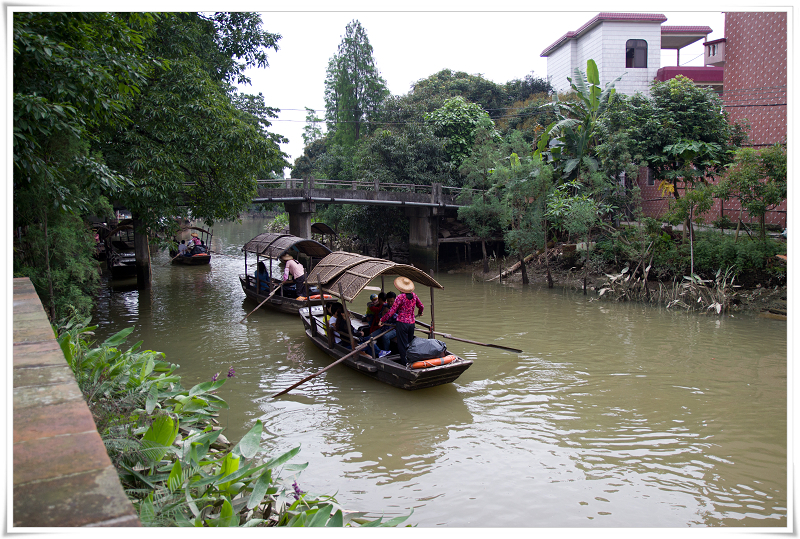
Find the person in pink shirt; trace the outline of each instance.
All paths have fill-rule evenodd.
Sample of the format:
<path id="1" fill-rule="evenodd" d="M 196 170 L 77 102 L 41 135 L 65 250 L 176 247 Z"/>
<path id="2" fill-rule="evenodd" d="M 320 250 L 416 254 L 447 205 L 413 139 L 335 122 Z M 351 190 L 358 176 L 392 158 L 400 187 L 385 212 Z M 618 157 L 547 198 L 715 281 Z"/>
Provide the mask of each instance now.
<path id="1" fill-rule="evenodd" d="M 279 258 L 285 262 L 285 266 L 283 280 L 286 281 L 291 273 L 291 275 L 296 285 L 296 291 L 298 296 L 306 296 L 305 275 L 303 266 L 293 258 L 290 254 L 286 253 Z"/>
<path id="2" fill-rule="evenodd" d="M 392 315 L 397 314 L 397 322 L 395 327 L 398 347 L 401 363 L 407 366 L 406 356 L 409 344 L 414 337 L 415 323 L 414 308 L 418 309 L 417 316 L 421 316 L 424 310 L 424 306 L 418 297 L 414 292 L 415 286 L 412 280 L 401 276 L 394 279 L 394 285 L 400 293 L 389 311 L 381 317 L 380 325 L 383 325 Z"/>

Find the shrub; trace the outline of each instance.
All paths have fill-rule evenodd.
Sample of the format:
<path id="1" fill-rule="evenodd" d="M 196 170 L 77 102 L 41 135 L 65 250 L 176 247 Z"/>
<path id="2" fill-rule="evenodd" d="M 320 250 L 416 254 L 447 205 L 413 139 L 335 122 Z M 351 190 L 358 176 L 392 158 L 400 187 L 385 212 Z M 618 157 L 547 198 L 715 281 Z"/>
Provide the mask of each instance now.
<path id="1" fill-rule="evenodd" d="M 95 418 L 98 429 L 126 492 L 137 510 L 142 524 L 148 526 L 232 527 L 273 526 L 348 526 L 354 524 L 369 526 L 397 526 L 411 514 L 386 521 L 363 519 L 363 513 L 344 512 L 332 496 L 319 496 L 301 491 L 295 476 L 308 465 L 286 463 L 300 451 L 299 446 L 272 459 L 257 460 L 263 428 L 260 419 L 236 445 L 226 442 L 214 418 L 219 410 L 229 405 L 214 393 L 226 382 L 226 378 L 201 383 L 187 390 L 180 385 L 180 377 L 174 374 L 178 366 L 164 361 L 164 353 L 141 349 L 141 340 L 125 351 L 119 349 L 134 328 L 122 330 L 94 348 L 87 338 L 97 326 L 88 326 L 90 319 L 74 315 L 57 328 L 58 342 Z M 290 472 L 293 480 L 281 478 L 281 472 Z M 228 378 L 236 374 L 231 367 Z"/>

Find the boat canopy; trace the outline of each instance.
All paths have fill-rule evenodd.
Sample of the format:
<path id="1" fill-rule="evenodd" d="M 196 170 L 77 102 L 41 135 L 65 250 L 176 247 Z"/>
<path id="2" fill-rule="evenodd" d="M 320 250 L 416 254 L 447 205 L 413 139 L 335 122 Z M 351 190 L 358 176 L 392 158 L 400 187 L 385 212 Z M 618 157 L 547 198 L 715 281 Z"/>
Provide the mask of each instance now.
<path id="1" fill-rule="evenodd" d="M 309 274 L 307 282 L 315 286 L 318 282 L 322 284 L 322 292 L 337 296 L 346 301 L 351 302 L 369 282 L 381 275 L 394 275 L 406 277 L 411 280 L 424 286 L 442 289 L 445 288 L 425 272 L 413 266 L 393 262 L 378 258 L 374 258 L 340 251 L 336 251 L 320 261 L 317 265 Z"/>
<path id="2" fill-rule="evenodd" d="M 293 248 L 298 251 L 314 258 L 322 258 L 327 256 L 331 252 L 329 248 L 322 244 L 314 240 L 301 238 L 290 234 L 274 233 L 262 233 L 247 242 L 242 249 L 245 253 L 254 253 L 259 256 L 263 256 L 277 259 L 286 252 Z"/>

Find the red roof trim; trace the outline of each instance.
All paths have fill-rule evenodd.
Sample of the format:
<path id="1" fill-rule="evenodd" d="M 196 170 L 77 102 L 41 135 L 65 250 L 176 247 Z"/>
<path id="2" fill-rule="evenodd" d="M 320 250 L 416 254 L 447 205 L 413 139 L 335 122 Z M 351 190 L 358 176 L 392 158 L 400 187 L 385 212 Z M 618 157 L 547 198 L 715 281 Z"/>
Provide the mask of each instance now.
<path id="1" fill-rule="evenodd" d="M 707 26 L 661 26 L 661 34 L 682 33 L 703 33 L 707 35 L 712 32 L 711 28 Z"/>
<path id="2" fill-rule="evenodd" d="M 612 21 L 619 22 L 655 22 L 662 23 L 668 19 L 663 14 L 643 13 L 613 13 L 601 12 L 596 16 L 575 31 L 569 31 L 560 38 L 545 49 L 540 55 L 540 57 L 545 57 L 558 48 L 566 40 L 578 37 L 598 24 L 602 22 Z"/>
<path id="3" fill-rule="evenodd" d="M 712 41 L 708 41 L 704 42 L 704 45 L 708 45 L 715 44 L 723 42 L 726 42 L 726 38 L 721 38 Z"/>
<path id="4" fill-rule="evenodd" d="M 673 78 L 679 75 L 683 75 L 697 83 L 722 83 L 724 76 L 724 68 L 715 66 L 672 66 L 670 67 L 663 67 L 658 70 L 655 79 L 662 82 Z"/>

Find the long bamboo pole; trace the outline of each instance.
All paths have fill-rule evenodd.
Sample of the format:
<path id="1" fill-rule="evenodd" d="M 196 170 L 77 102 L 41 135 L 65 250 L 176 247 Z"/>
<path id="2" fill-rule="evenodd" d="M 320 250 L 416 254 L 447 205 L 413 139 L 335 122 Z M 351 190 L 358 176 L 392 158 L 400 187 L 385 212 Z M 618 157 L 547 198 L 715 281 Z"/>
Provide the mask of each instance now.
<path id="1" fill-rule="evenodd" d="M 445 338 L 478 345 L 506 350 L 517 353 L 522 353 L 522 350 L 504 346 L 488 343 L 483 343 L 475 341 L 455 337 L 450 334 L 439 332 L 433 331 L 434 334 L 439 335 Z M 415 322 L 428 329 L 432 328 L 427 324 L 420 321 Z"/>
<path id="2" fill-rule="evenodd" d="M 288 392 L 309 380 L 313 379 L 328 370 L 364 349 L 376 339 L 390 330 L 388 328 L 387 330 L 370 339 L 370 340 L 360 345 L 349 353 L 335 361 L 326 367 L 315 373 L 307 377 L 286 389 L 272 396 L 271 398 L 275 398 Z"/>

